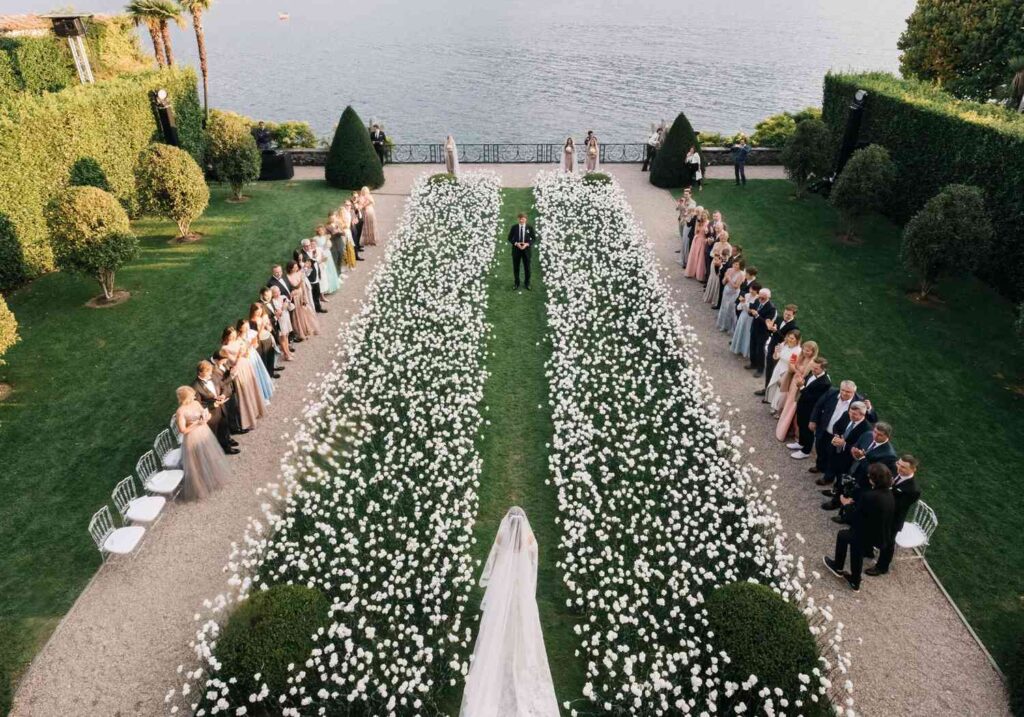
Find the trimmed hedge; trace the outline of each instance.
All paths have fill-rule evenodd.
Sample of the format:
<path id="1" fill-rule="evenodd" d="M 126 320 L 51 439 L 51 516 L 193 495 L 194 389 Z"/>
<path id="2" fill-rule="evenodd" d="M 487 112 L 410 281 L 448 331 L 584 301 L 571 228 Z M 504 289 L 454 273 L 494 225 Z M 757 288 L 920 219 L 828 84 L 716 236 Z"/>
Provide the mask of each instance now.
<path id="1" fill-rule="evenodd" d="M 743 684 L 752 674 L 758 676 L 758 686 L 783 689 L 789 698 L 799 698 L 801 684 L 799 674 L 809 675 L 819 665 L 817 646 L 806 619 L 797 607 L 766 586 L 748 582 L 737 582 L 717 588 L 706 598 L 706 606 L 709 628 L 714 634 L 713 643 L 718 651 L 724 651 L 730 658 L 729 664 L 720 663 L 720 673 L 724 679 Z M 828 714 L 827 702 L 817 704 L 805 699 L 805 705 L 799 712 L 806 715 Z"/>
<path id="2" fill-rule="evenodd" d="M 157 121 L 150 102 L 149 91 L 164 87 L 173 100 L 181 143 L 197 160 L 202 158 L 202 111 L 197 97 L 195 74 L 190 70 L 171 70 L 145 72 L 38 96 L 22 93 L 10 100 L 0 112 L 0 290 L 54 269 L 43 213 L 46 204 L 72 182 L 72 169 L 85 158 L 93 160 L 105 176 L 110 190 L 132 214 L 136 210 L 135 165 L 140 152 L 158 135 Z"/>
<path id="3" fill-rule="evenodd" d="M 860 139 L 887 147 L 899 170 L 896 185 L 884 211 L 896 221 L 905 222 L 947 184 L 967 184 L 982 188 L 996 233 L 994 253 L 1001 261 L 987 262 L 978 270 L 981 278 L 1010 296 L 1021 296 L 1021 287 L 1017 278 L 1024 272 L 1024 126 L 1024 117 L 997 106 L 957 100 L 948 94 L 920 81 L 902 80 L 883 72 L 854 75 L 830 74 L 825 77 L 824 118 L 836 137 L 842 137 L 850 101 L 858 88 L 868 92 Z"/>
<path id="4" fill-rule="evenodd" d="M 283 693 L 287 683 L 288 664 L 301 664 L 308 658 L 313 645 L 312 635 L 327 623 L 330 604 L 327 598 L 317 590 L 298 585 L 276 585 L 266 590 L 253 593 L 232 612 L 217 641 L 216 655 L 220 665 L 217 677 L 226 681 L 234 678 L 238 681 L 231 686 L 232 694 L 248 696 L 259 691 L 263 682 L 268 686 L 271 696 Z M 253 677 L 258 672 L 262 676 L 258 683 Z M 277 700 L 267 700 L 265 704 L 273 704 Z"/>
<path id="5" fill-rule="evenodd" d="M 382 165 L 372 145 L 367 127 L 352 107 L 348 105 L 342 114 L 327 156 L 325 168 L 325 180 L 332 186 L 341 188 L 354 189 L 366 186 L 375 189 L 383 186 L 385 180 Z"/>
<path id="6" fill-rule="evenodd" d="M 701 143 L 684 113 L 680 112 L 670 128 L 662 146 L 658 151 L 650 168 L 650 183 L 661 188 L 676 188 L 683 185 L 688 175 L 685 165 L 685 158 L 690 146 L 695 146 L 698 154 L 701 150 Z M 702 171 L 706 164 L 702 159 Z"/>

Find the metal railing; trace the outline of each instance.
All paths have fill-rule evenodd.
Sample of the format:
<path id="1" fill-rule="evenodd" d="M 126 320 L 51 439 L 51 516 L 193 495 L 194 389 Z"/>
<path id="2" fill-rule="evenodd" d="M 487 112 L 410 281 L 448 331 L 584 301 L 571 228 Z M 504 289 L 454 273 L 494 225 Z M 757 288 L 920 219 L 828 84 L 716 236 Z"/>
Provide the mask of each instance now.
<path id="1" fill-rule="evenodd" d="M 474 164 L 503 163 L 543 163 L 554 164 L 561 161 L 563 143 L 489 143 L 485 144 L 458 144 L 460 163 Z M 442 143 L 432 144 L 394 144 L 388 149 L 387 162 L 397 164 L 444 164 L 444 147 Z M 599 145 L 601 163 L 639 163 L 643 161 L 645 147 L 644 143 L 611 143 Z M 583 164 L 586 157 L 582 147 L 577 147 L 577 163 Z"/>

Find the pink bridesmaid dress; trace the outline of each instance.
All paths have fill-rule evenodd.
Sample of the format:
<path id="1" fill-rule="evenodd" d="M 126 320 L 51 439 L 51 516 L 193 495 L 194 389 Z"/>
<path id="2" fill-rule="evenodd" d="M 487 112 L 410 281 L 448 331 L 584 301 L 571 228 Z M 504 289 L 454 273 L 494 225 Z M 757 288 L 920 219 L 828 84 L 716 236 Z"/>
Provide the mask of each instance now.
<path id="1" fill-rule="evenodd" d="M 703 280 L 707 272 L 706 259 L 706 237 L 707 223 L 700 223 L 695 228 L 694 235 L 688 256 L 684 275 L 688 277 Z"/>

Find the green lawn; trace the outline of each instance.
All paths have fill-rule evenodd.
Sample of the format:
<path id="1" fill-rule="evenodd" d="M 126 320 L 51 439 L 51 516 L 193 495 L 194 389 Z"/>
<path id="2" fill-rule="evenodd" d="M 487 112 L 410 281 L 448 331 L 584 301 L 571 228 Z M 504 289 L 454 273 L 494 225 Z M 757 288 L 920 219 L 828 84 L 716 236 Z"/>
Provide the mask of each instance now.
<path id="1" fill-rule="evenodd" d="M 207 214 L 193 226 L 206 237 L 191 246 L 167 243 L 175 233 L 172 223 L 148 219 L 135 223 L 142 245 L 141 257 L 118 274 L 118 286 L 133 293 L 129 302 L 106 310 L 85 309 L 82 305 L 99 291 L 96 283 L 62 274 L 46 275 L 7 298 L 20 324 L 21 341 L 8 353 L 0 378 L 13 384 L 16 392 L 0 406 L 0 497 L 0 715 L 8 710 L 12 680 L 22 670 L 76 598 L 101 561 L 86 530 L 90 514 L 107 502 L 114 484 L 129 473 L 175 409 L 174 388 L 191 380 L 195 363 L 216 349 L 222 327 L 242 316 L 269 274 L 269 265 L 287 258 L 301 237 L 312 235 L 312 228 L 342 196 L 319 181 L 256 184 L 246 189 L 253 199 L 245 204 L 227 204 L 225 189 L 215 188 Z"/>
<path id="2" fill-rule="evenodd" d="M 1024 468 L 1024 443 L 1019 438 L 1024 395 L 1023 350 L 1013 331 L 1012 304 L 973 278 L 943 282 L 937 289 L 945 305 L 923 308 L 905 297 L 915 280 L 898 261 L 900 229 L 878 216 L 865 223 L 860 247 L 836 242 L 837 216 L 828 203 L 816 195 L 800 201 L 789 198 L 794 186 L 783 180 L 761 180 L 740 189 L 728 181 L 710 181 L 696 200 L 707 208 L 723 210 L 733 241 L 742 246 L 749 261 L 759 268 L 761 282 L 772 289 L 776 304 L 797 303 L 804 338 L 818 340 L 834 381 L 851 377 L 876 406 L 881 418 L 894 424 L 896 450 L 913 452 L 922 462 L 923 499 L 937 511 L 939 525 L 927 554 L 930 564 L 1000 663 L 1006 665 L 1024 632 L 1024 521 L 1019 486 Z"/>
<path id="3" fill-rule="evenodd" d="M 574 655 L 578 640 L 572 627 L 579 618 L 566 608 L 567 595 L 555 565 L 560 529 L 556 523 L 557 499 L 554 487 L 546 484 L 549 474 L 546 444 L 552 439 L 552 428 L 544 365 L 551 352 L 545 336 L 547 326 L 544 288 L 536 248 L 532 256 L 532 291 L 512 291 L 511 251 L 505 236 L 520 211 L 527 211 L 534 222 L 532 189 L 504 189 L 496 258 L 489 279 L 488 320 L 494 328 L 488 343 L 488 367 L 490 374 L 484 388 L 485 419 L 490 421 L 480 445 L 483 466 L 480 491 L 480 510 L 474 529 L 475 538 L 474 555 L 481 567 L 491 549 L 500 521 L 510 506 L 518 505 L 526 511 L 540 548 L 537 598 L 549 663 L 559 703 L 581 697 L 584 680 L 584 666 Z M 446 695 L 445 712 L 457 715 L 462 694 L 461 684 Z M 483 590 L 477 587 L 468 607 L 475 633 Z"/>

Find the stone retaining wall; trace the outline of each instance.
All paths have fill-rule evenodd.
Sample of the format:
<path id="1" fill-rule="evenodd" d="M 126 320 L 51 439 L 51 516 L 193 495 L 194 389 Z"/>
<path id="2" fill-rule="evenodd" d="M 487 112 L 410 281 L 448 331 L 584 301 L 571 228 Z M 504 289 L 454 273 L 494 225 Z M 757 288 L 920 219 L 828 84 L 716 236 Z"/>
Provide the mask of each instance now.
<path id="1" fill-rule="evenodd" d="M 326 163 L 327 149 L 296 149 L 284 150 L 290 155 L 295 166 L 322 166 Z M 753 148 L 748 157 L 747 164 L 752 166 L 759 165 L 780 165 L 780 150 L 771 148 Z M 707 165 L 726 165 L 731 164 L 731 154 L 729 148 L 715 147 L 705 147 L 702 152 Z"/>

